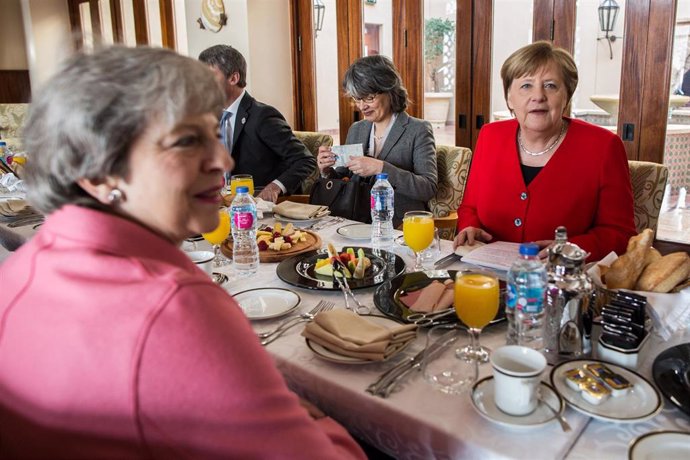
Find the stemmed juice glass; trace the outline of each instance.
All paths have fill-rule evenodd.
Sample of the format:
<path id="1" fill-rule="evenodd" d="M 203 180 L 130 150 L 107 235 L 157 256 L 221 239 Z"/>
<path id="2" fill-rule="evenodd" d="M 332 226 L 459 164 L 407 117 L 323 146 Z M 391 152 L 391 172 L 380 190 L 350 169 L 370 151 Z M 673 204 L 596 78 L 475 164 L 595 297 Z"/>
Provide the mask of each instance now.
<path id="1" fill-rule="evenodd" d="M 499 304 L 499 280 L 492 271 L 477 269 L 459 271 L 456 276 L 454 304 L 457 315 L 464 324 L 468 326 L 471 340 L 469 345 L 456 351 L 460 359 L 472 359 L 482 363 L 489 362 L 489 350 L 479 344 L 479 336 L 482 329 L 497 315 Z"/>
<path id="2" fill-rule="evenodd" d="M 202 237 L 213 246 L 214 254 L 213 267 L 215 268 L 228 265 L 230 261 L 220 254 L 220 245 L 226 240 L 230 233 L 231 228 L 229 215 L 226 208 L 219 211 L 219 224 L 213 231 L 206 233 L 202 233 Z"/>
<path id="3" fill-rule="evenodd" d="M 419 271 L 423 270 L 422 259 L 421 252 L 431 244 L 434 238 L 434 222 L 432 213 L 425 211 L 410 211 L 405 213 L 403 220 L 403 235 L 406 245 L 412 249 L 415 253 L 415 263 L 413 271 Z"/>

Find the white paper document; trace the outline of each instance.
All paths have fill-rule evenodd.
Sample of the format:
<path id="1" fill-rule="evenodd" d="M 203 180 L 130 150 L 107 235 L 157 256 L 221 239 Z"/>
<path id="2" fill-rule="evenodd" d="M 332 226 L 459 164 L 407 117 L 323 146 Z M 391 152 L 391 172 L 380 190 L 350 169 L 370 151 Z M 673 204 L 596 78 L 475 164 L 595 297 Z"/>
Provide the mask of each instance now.
<path id="1" fill-rule="evenodd" d="M 499 241 L 478 247 L 462 258 L 462 262 L 491 268 L 499 270 L 509 270 L 513 262 L 519 258 L 519 251 L 520 243 L 505 242 Z"/>
<path id="2" fill-rule="evenodd" d="M 349 162 L 351 158 L 355 157 L 359 157 L 363 156 L 363 144 L 351 144 L 347 145 L 331 146 L 331 151 L 335 154 L 336 160 L 336 164 L 332 167 L 345 167 Z"/>

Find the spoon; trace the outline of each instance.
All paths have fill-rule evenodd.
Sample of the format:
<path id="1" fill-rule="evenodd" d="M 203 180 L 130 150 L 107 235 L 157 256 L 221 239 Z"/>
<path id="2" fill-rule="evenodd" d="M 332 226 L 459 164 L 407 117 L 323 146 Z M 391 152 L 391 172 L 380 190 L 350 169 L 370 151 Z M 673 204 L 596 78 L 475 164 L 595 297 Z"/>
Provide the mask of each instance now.
<path id="1" fill-rule="evenodd" d="M 537 393 L 538 400 L 546 406 L 554 415 L 560 424 L 563 431 L 567 432 L 571 431 L 571 427 L 561 413 L 552 407 L 546 400 L 542 394 L 541 389 L 539 389 Z"/>

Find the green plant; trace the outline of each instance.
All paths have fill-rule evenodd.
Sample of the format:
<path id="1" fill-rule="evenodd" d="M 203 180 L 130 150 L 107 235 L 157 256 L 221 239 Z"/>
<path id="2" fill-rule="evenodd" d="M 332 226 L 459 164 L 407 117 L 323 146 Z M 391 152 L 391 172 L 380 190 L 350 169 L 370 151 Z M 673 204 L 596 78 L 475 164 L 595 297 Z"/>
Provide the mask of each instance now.
<path id="1" fill-rule="evenodd" d="M 449 19 L 439 18 L 430 18 L 425 21 L 425 60 L 428 76 L 430 79 L 434 92 L 438 92 L 447 89 L 442 87 L 442 77 L 440 73 L 443 69 L 452 65 L 452 60 L 443 60 L 444 48 L 444 43 L 448 43 L 452 46 L 455 41 L 455 22 Z"/>

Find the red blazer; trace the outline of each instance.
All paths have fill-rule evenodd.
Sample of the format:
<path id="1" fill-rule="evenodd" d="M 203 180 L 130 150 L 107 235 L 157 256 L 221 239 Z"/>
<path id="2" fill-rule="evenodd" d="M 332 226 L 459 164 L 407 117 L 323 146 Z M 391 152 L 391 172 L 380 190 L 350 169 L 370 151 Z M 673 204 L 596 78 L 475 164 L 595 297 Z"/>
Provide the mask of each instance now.
<path id="1" fill-rule="evenodd" d="M 485 125 L 480 132 L 463 200 L 458 210 L 458 230 L 470 226 L 482 228 L 493 236 L 494 241 L 524 242 L 553 239 L 556 227 L 562 225 L 567 228 L 569 240 L 591 253 L 590 259 L 599 260 L 611 251 L 621 254 L 625 251 L 629 237 L 636 233 L 633 212 L 633 199 L 626 153 L 619 137 L 603 128 L 573 118 L 563 142 L 550 160 L 527 187 L 523 181 L 516 142 L 518 124 L 516 120 L 501 121 Z"/>

